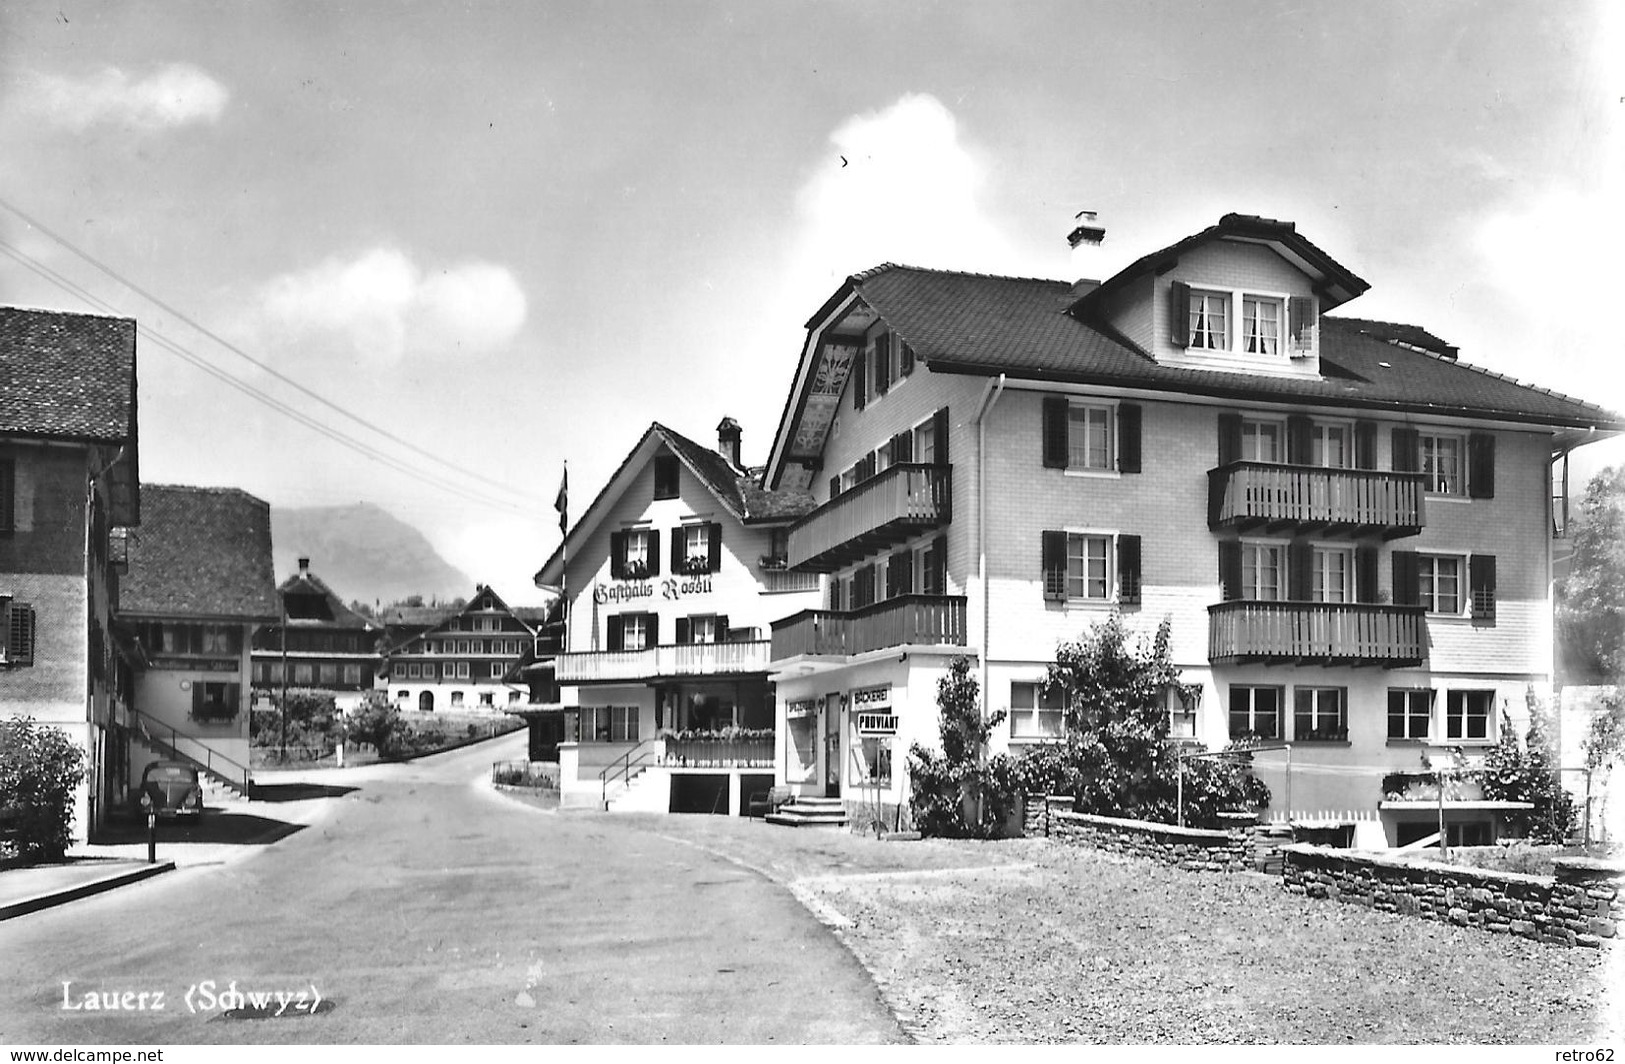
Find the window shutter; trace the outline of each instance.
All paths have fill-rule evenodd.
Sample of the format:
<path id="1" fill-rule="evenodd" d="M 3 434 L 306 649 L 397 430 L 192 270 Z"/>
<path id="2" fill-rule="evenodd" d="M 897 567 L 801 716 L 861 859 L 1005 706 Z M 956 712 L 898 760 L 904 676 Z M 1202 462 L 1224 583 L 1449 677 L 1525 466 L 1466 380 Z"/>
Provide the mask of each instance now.
<path id="1" fill-rule="evenodd" d="M 875 395 L 880 396 L 888 393 L 890 382 L 890 334 L 882 333 L 876 337 L 874 353 Z"/>
<path id="2" fill-rule="evenodd" d="M 226 683 L 225 688 L 225 709 L 229 715 L 236 716 L 240 710 L 241 698 L 241 688 L 239 683 Z"/>
<path id="3" fill-rule="evenodd" d="M 840 494 L 840 477 L 838 476 L 831 476 L 829 480 L 829 499 L 832 500 L 838 498 Z"/>
<path id="4" fill-rule="evenodd" d="M 841 582 L 837 576 L 831 574 L 827 588 L 827 608 L 833 611 L 841 609 Z"/>
<path id="5" fill-rule="evenodd" d="M 901 593 L 899 589 L 901 575 L 903 552 L 898 552 L 889 556 L 886 561 L 886 598 L 892 598 L 897 596 Z"/>
<path id="6" fill-rule="evenodd" d="M 949 436 L 948 407 L 937 409 L 934 415 L 933 422 L 933 436 L 935 452 L 935 464 L 943 467 L 950 465 L 949 452 Z"/>
<path id="7" fill-rule="evenodd" d="M 0 458 L 0 534 L 9 534 L 15 530 L 15 460 L 10 458 Z"/>
<path id="8" fill-rule="evenodd" d="M 1289 309 L 1294 340 L 1300 348 L 1307 349 L 1311 342 L 1317 319 L 1317 309 L 1314 297 L 1295 296 L 1290 298 Z"/>
<path id="9" fill-rule="evenodd" d="M 1067 553 L 1067 534 L 1063 531 L 1044 530 L 1041 536 L 1041 556 L 1044 599 L 1048 601 L 1064 601 L 1067 596 L 1066 579 Z"/>
<path id="10" fill-rule="evenodd" d="M 1042 437 L 1043 465 L 1047 468 L 1066 468 L 1068 464 L 1068 415 L 1069 403 L 1065 396 L 1045 396 L 1042 401 Z"/>
<path id="11" fill-rule="evenodd" d="M 1354 428 L 1354 461 L 1356 469 L 1371 470 L 1376 469 L 1376 425 L 1369 421 L 1356 421 Z"/>
<path id="12" fill-rule="evenodd" d="M 900 377 L 907 377 L 912 373 L 915 363 L 915 357 L 913 349 L 907 342 L 902 342 L 900 352 Z"/>
<path id="13" fill-rule="evenodd" d="M 1238 540 L 1219 541 L 1218 548 L 1218 559 L 1222 598 L 1225 601 L 1240 599 L 1242 595 L 1242 545 Z"/>
<path id="14" fill-rule="evenodd" d="M 1218 417 L 1218 464 L 1222 466 L 1238 461 L 1241 454 L 1242 420 L 1240 413 L 1221 413 Z"/>
<path id="15" fill-rule="evenodd" d="M 859 351 L 854 356 L 850 374 L 853 384 L 853 405 L 856 410 L 863 410 L 867 403 L 867 363 L 864 351 Z"/>
<path id="16" fill-rule="evenodd" d="M 729 619 L 727 615 L 723 614 L 718 614 L 715 621 L 716 636 L 717 642 L 726 642 L 729 628 Z"/>
<path id="17" fill-rule="evenodd" d="M 945 537 L 938 537 L 933 545 L 929 561 L 931 570 L 930 577 L 933 593 L 940 595 L 947 595 L 946 573 L 947 557 L 947 545 Z"/>
<path id="18" fill-rule="evenodd" d="M 709 526 L 708 541 L 709 552 L 707 573 L 715 573 L 720 571 L 722 532 L 722 526 L 718 523 L 711 523 Z"/>
<path id="19" fill-rule="evenodd" d="M 876 454 L 871 451 L 864 456 L 859 463 L 860 467 L 858 477 L 859 481 L 865 481 L 875 476 L 877 467 Z"/>
<path id="20" fill-rule="evenodd" d="M 646 550 L 648 572 L 650 576 L 658 576 L 660 572 L 660 530 L 652 529 L 647 532 L 649 538 L 647 552 Z"/>
<path id="21" fill-rule="evenodd" d="M 1355 584 L 1356 601 L 1362 603 L 1377 603 L 1378 567 L 1378 550 L 1374 547 L 1360 546 L 1355 549 Z"/>
<path id="22" fill-rule="evenodd" d="M 1392 565 L 1393 577 L 1392 600 L 1397 605 L 1415 606 L 1420 604 L 1420 591 L 1418 557 L 1417 552 L 1394 550 L 1392 554 Z"/>
<path id="23" fill-rule="evenodd" d="M 1313 549 L 1307 541 L 1296 540 L 1289 543 L 1287 548 L 1288 578 L 1288 600 L 1299 602 L 1309 601 L 1312 597 L 1311 590 L 1313 579 Z"/>
<path id="24" fill-rule="evenodd" d="M 645 613 L 646 621 L 647 641 L 645 647 L 659 646 L 659 615 L 654 613 Z"/>
<path id="25" fill-rule="evenodd" d="M 1391 432 L 1392 448 L 1392 469 L 1397 472 L 1419 472 L 1420 461 L 1419 430 L 1396 426 Z"/>
<path id="26" fill-rule="evenodd" d="M 1494 435 L 1482 433 L 1473 433 L 1468 438 L 1468 485 L 1470 498 L 1493 498 L 1495 491 Z"/>
<path id="27" fill-rule="evenodd" d="M 1472 619 L 1494 625 L 1496 618 L 1496 556 L 1487 554 L 1475 554 L 1469 558 L 1469 579 Z"/>
<path id="28" fill-rule="evenodd" d="M 1141 473 L 1141 407 L 1136 404 L 1120 404 L 1117 409 L 1118 435 L 1118 468 L 1121 473 Z"/>
<path id="29" fill-rule="evenodd" d="M 913 459 L 913 434 L 911 430 L 904 430 L 896 435 L 893 439 L 893 463 L 911 463 Z"/>
<path id="30" fill-rule="evenodd" d="M 1190 288 L 1186 283 L 1174 281 L 1170 286 L 1170 296 L 1169 309 L 1171 342 L 1175 347 L 1182 348 L 1188 347 L 1190 343 Z"/>
<path id="31" fill-rule="evenodd" d="M 670 547 L 670 571 L 674 576 L 680 574 L 684 571 L 685 562 L 686 536 L 682 526 L 673 529 Z"/>
<path id="32" fill-rule="evenodd" d="M 1141 537 L 1137 535 L 1121 534 L 1117 538 L 1117 558 L 1119 581 L 1119 601 L 1123 604 L 1139 604 L 1141 600 Z"/>
<path id="33" fill-rule="evenodd" d="M 626 531 L 611 532 L 610 539 L 610 574 L 612 579 L 623 579 L 625 575 L 625 553 Z"/>
<path id="34" fill-rule="evenodd" d="M 1313 428 L 1311 419 L 1302 415 L 1290 415 L 1287 420 L 1287 464 L 1307 465 L 1311 463 Z"/>
<path id="35" fill-rule="evenodd" d="M 191 685 L 191 714 L 195 717 L 199 716 L 204 712 L 206 691 L 204 682 L 195 679 Z"/>
<path id="36" fill-rule="evenodd" d="M 692 623 L 689 617 L 678 617 L 676 621 L 676 630 L 675 643 L 685 645 L 692 643 Z"/>

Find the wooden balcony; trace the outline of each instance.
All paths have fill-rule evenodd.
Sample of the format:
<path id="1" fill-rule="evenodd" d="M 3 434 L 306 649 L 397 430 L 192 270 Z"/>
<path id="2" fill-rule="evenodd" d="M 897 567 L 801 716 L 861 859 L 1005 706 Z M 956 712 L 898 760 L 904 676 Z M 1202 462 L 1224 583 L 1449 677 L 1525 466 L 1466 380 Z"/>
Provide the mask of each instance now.
<path id="1" fill-rule="evenodd" d="M 660 678 L 750 675 L 765 673 L 768 667 L 770 640 L 738 642 L 663 645 L 636 650 L 561 653 L 555 660 L 556 679 L 559 684 L 568 685 L 645 681 Z"/>
<path id="2" fill-rule="evenodd" d="M 1387 471 L 1330 468 L 1243 461 L 1209 470 L 1209 524 L 1211 529 L 1318 531 L 1333 536 L 1381 535 L 1385 540 L 1419 533 L 1424 525 L 1425 474 Z"/>
<path id="3" fill-rule="evenodd" d="M 772 657 L 776 661 L 803 656 L 843 657 L 904 645 L 966 645 L 966 599 L 962 596 L 911 595 L 896 597 L 854 611 L 805 610 L 772 624 Z"/>
<path id="4" fill-rule="evenodd" d="M 812 572 L 830 572 L 875 551 L 901 542 L 916 534 L 946 525 L 951 519 L 951 466 L 904 463 L 888 468 L 807 514 L 789 532 L 787 561 L 790 569 Z"/>
<path id="5" fill-rule="evenodd" d="M 1427 638 L 1424 607 L 1375 604 L 1336 604 L 1239 600 L 1210 605 L 1210 659 L 1215 663 L 1285 662 L 1328 665 L 1378 665 L 1389 668 L 1419 666 L 1425 657 Z"/>

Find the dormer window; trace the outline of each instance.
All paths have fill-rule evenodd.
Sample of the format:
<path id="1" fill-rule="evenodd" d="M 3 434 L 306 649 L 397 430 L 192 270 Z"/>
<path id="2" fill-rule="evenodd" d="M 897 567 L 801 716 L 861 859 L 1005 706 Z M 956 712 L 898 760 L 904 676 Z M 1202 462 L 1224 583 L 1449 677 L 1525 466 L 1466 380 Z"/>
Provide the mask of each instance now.
<path id="1" fill-rule="evenodd" d="M 1228 350 L 1230 346 L 1228 328 L 1230 298 L 1228 293 L 1189 289 L 1189 321 L 1188 346 L 1201 349 Z"/>
<path id="2" fill-rule="evenodd" d="M 1282 302 L 1278 299 L 1255 296 L 1243 296 L 1243 308 L 1242 327 L 1243 350 L 1253 354 L 1275 355 L 1279 353 L 1282 319 Z"/>
<path id="3" fill-rule="evenodd" d="M 1235 289 L 1197 287 L 1176 281 L 1170 286 L 1171 342 L 1178 349 L 1276 358 L 1286 354 L 1301 355 L 1313 352 L 1316 315 L 1314 298 Z"/>

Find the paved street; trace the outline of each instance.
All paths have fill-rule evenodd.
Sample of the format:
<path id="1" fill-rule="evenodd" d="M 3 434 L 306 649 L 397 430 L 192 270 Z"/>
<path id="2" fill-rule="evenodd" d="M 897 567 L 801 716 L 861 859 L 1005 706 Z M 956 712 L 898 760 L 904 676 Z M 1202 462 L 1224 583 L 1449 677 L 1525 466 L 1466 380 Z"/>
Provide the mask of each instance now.
<path id="1" fill-rule="evenodd" d="M 522 755 L 523 734 L 409 764 L 320 773 L 321 783 L 347 793 L 314 801 L 292 786 L 282 788 L 292 820 L 307 824 L 270 847 L 244 847 L 149 881 L 0 924 L 0 1043 L 205 1042 L 899 1042 L 904 1036 L 857 961 L 787 891 L 756 872 L 673 838 L 607 817 L 546 813 L 500 797 L 481 785 L 491 761 Z M 291 1004 L 279 1019 L 225 1019 L 220 1001 L 193 1014 L 184 999 L 191 986 L 194 1005 L 207 1005 L 234 981 L 242 992 L 317 990 L 331 1008 L 311 1017 Z M 147 1010 L 64 1008 L 64 981 L 69 1006 L 112 992 L 132 1007 L 147 993 Z M 278 802 L 266 802 L 259 815 L 278 818 Z"/>

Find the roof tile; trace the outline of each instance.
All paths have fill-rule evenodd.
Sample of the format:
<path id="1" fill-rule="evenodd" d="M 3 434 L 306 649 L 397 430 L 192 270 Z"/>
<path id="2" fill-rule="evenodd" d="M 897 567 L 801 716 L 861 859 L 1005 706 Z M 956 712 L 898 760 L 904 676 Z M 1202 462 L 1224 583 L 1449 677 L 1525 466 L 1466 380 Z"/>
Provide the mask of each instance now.
<path id="1" fill-rule="evenodd" d="M 134 616 L 201 617 L 246 620 L 275 620 L 280 610 L 272 566 L 272 545 L 268 504 L 238 489 L 142 485 L 142 526 L 129 534 L 128 571 L 119 584 L 119 613 Z"/>

